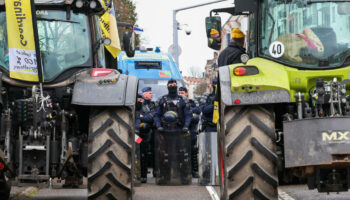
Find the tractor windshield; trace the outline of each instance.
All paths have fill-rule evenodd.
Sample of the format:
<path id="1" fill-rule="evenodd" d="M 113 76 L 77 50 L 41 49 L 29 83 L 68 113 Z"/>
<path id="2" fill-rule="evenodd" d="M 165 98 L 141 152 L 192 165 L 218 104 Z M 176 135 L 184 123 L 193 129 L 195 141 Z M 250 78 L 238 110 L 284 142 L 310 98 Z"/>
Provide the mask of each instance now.
<path id="1" fill-rule="evenodd" d="M 350 50 L 350 2 L 319 2 L 308 3 L 307 0 L 291 0 L 287 1 L 281 0 L 263 0 L 261 4 L 261 17 L 262 24 L 260 28 L 260 55 L 270 57 L 292 66 L 311 68 L 326 67 L 338 67 L 345 64 L 349 64 Z"/>
<path id="2" fill-rule="evenodd" d="M 65 70 L 73 67 L 84 66 L 92 66 L 91 55 L 91 48 L 88 18 L 85 14 L 71 12 L 69 20 L 67 18 L 67 11 L 53 10 L 37 10 L 37 22 L 40 45 L 41 54 L 44 71 L 44 77 L 45 81 L 51 80 Z M 8 50 L 8 46 L 6 24 L 6 17 L 5 12 L 0 12 L 0 65 L 2 69 L 9 70 Z"/>

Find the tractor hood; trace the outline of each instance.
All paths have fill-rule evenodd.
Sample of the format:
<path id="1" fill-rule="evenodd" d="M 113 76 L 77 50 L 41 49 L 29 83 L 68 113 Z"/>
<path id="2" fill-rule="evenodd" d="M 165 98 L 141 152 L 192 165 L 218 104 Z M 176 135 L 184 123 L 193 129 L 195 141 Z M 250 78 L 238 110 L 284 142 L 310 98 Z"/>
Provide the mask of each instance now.
<path id="1" fill-rule="evenodd" d="M 294 95 L 299 92 L 305 93 L 305 99 L 309 99 L 309 91 L 315 87 L 317 78 L 321 78 L 328 82 L 335 78 L 339 81 L 350 79 L 350 66 L 342 68 L 332 69 L 303 70 L 290 67 L 262 58 L 253 58 L 246 64 L 235 64 L 219 68 L 220 84 L 222 99 L 226 105 L 235 105 L 238 101 L 240 105 L 251 104 L 259 104 L 282 103 L 295 102 Z M 234 74 L 238 73 L 238 68 L 243 68 L 247 69 L 245 74 Z M 253 75 L 250 68 L 255 68 Z"/>

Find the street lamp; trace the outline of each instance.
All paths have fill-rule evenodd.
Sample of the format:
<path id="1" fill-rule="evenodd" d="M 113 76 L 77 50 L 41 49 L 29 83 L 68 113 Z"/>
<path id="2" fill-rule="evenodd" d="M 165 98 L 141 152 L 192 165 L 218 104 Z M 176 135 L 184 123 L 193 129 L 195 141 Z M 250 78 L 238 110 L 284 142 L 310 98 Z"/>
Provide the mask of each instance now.
<path id="1" fill-rule="evenodd" d="M 194 5 L 190 6 L 173 10 L 173 56 L 178 67 L 179 67 L 179 54 L 178 37 L 178 23 L 176 19 L 176 16 L 177 12 L 190 9 L 199 7 L 208 5 L 225 1 L 228 1 L 226 0 L 218 0 L 210 2 Z M 186 33 L 187 35 L 187 32 Z"/>

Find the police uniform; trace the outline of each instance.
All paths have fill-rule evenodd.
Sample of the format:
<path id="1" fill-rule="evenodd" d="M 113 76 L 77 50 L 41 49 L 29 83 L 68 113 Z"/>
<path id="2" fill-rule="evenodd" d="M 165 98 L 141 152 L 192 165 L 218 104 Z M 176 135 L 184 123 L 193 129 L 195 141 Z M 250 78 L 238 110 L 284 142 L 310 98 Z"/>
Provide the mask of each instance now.
<path id="1" fill-rule="evenodd" d="M 205 104 L 201 107 L 202 115 L 202 130 L 206 132 L 216 132 L 217 130 L 217 126 L 213 121 L 214 106 L 214 102 L 216 98 L 215 91 L 215 86 L 217 83 L 217 79 L 214 79 L 212 83 L 214 86 L 213 88 L 213 92 L 208 96 Z"/>
<path id="2" fill-rule="evenodd" d="M 181 133 L 188 133 L 192 117 L 190 106 L 186 97 L 178 96 L 177 86 L 169 86 L 177 81 L 172 79 L 168 81 L 168 89 L 169 93 L 161 97 L 156 106 L 154 118 L 155 124 L 158 130 L 155 141 L 157 145 L 156 159 L 157 179 L 156 177 L 157 184 L 166 184 L 167 182 L 172 180 L 171 176 L 177 176 L 177 178 L 181 179 L 182 184 L 188 184 L 188 174 L 191 175 L 190 153 L 191 149 L 190 148 L 191 143 L 189 135 Z"/>
<path id="3" fill-rule="evenodd" d="M 192 119 L 192 115 L 189 104 L 187 99 L 177 94 L 177 89 L 174 93 L 170 93 L 161 97 L 155 110 L 155 114 L 154 118 L 155 124 L 157 128 L 166 129 L 181 129 L 188 130 Z"/>
<path id="4" fill-rule="evenodd" d="M 143 139 L 140 145 L 140 150 L 141 156 L 140 160 L 141 164 L 141 182 L 145 183 L 147 180 L 147 169 L 149 160 L 148 157 L 148 153 L 151 149 L 152 152 L 151 143 L 151 141 L 153 132 L 154 122 L 153 118 L 155 106 L 154 102 L 150 100 L 144 99 L 144 100 L 141 107 L 137 112 L 136 121 L 136 127 L 138 131 L 141 138 Z M 142 89 L 143 93 L 152 91 L 151 87 L 147 87 Z"/>
<path id="5" fill-rule="evenodd" d="M 198 155 L 197 140 L 198 130 L 198 126 L 201 110 L 197 101 L 192 99 L 188 99 L 188 102 L 191 110 L 192 116 L 192 118 L 191 123 L 189 128 L 191 135 L 191 157 L 192 171 L 192 175 L 194 178 L 198 178 Z M 180 87 L 179 90 L 180 91 L 188 92 L 187 88 L 183 87 Z"/>

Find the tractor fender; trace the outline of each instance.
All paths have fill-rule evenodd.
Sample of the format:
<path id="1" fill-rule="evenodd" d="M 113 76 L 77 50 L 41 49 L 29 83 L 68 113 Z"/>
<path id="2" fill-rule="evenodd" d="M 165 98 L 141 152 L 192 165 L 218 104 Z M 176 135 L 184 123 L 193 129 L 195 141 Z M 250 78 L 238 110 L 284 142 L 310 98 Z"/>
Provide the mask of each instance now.
<path id="1" fill-rule="evenodd" d="M 240 105 L 247 105 L 264 104 L 283 103 L 287 103 L 291 102 L 291 100 L 289 92 L 283 89 L 267 90 L 248 92 L 232 92 L 231 85 L 231 75 L 232 73 L 229 66 L 219 67 L 220 92 L 222 102 L 226 105 L 230 106 L 239 104 Z M 238 102 L 235 100 L 239 100 Z"/>
<path id="2" fill-rule="evenodd" d="M 107 75 L 96 77 L 92 77 L 90 74 L 92 70 L 88 70 L 82 73 L 77 76 L 74 86 L 73 91 L 72 104 L 78 105 L 91 106 L 131 106 L 135 104 L 138 84 L 138 79 L 133 76 L 129 76 L 121 74 L 116 70 L 111 73 Z"/>
<path id="3" fill-rule="evenodd" d="M 222 102 L 226 105 L 232 105 L 231 88 L 231 84 L 230 75 L 229 71 L 230 71 L 228 66 L 222 66 L 224 67 L 219 67 L 219 69 L 220 93 Z"/>

